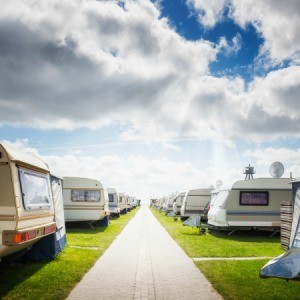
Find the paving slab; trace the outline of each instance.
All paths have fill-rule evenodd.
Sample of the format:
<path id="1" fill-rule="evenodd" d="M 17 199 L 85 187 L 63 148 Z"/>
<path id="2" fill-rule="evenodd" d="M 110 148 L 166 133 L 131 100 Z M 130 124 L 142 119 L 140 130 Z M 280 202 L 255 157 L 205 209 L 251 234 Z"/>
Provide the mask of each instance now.
<path id="1" fill-rule="evenodd" d="M 69 295 L 68 299 L 171 299 L 188 299 L 186 300 L 222 299 L 220 295 L 215 291 L 209 282 L 194 264 L 191 258 L 189 258 L 156 219 L 147 206 L 142 206 L 135 216 L 128 224 L 107 250 L 84 277 L 81 282 L 77 285 Z"/>

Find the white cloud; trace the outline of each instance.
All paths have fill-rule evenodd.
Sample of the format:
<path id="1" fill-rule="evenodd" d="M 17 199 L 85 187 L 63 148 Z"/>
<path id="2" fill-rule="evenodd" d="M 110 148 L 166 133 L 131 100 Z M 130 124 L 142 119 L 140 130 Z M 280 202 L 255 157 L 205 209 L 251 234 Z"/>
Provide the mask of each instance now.
<path id="1" fill-rule="evenodd" d="M 166 92 L 178 84 L 181 91 L 187 82 L 195 75 L 208 73 L 208 64 L 215 59 L 218 49 L 211 43 L 203 40 L 192 42 L 186 41 L 170 28 L 166 19 L 160 17 L 160 13 L 154 4 L 145 0 L 134 1 L 130 0 L 126 1 L 123 8 L 115 1 L 87 1 L 73 0 L 49 2 L 16 1 L 3 4 L 0 13 L 0 114 L 2 123 L 13 123 L 50 128 L 100 127 L 114 122 L 129 121 L 139 118 L 141 107 L 147 116 L 155 113 L 159 104 L 166 97 Z"/>
<path id="2" fill-rule="evenodd" d="M 229 43 L 225 37 L 221 37 L 220 42 L 219 40 L 218 48 L 224 51 L 224 53 L 228 56 L 233 54 L 237 54 L 238 52 L 242 47 L 242 38 L 240 34 L 235 35 Z"/>
<path id="3" fill-rule="evenodd" d="M 233 9 L 232 12 L 232 16 L 237 23 L 243 27 L 244 27 L 248 24 L 252 24 L 260 35 L 264 38 L 264 44 L 261 50 L 261 54 L 268 54 L 274 63 L 279 63 L 287 59 L 291 59 L 294 60 L 299 59 L 300 39 L 300 24 L 299 20 L 300 6 L 298 0 L 279 1 L 267 0 L 262 1 L 250 0 L 231 0 Z"/>
<path id="4" fill-rule="evenodd" d="M 173 139 L 185 137 L 220 140 L 228 144 L 237 139 L 270 140 L 284 135 L 299 136 L 299 82 L 299 66 L 271 72 L 264 78 L 256 78 L 247 91 L 241 78 L 214 77 L 209 74 L 209 64 L 215 60 L 218 52 L 236 53 L 242 45 L 238 34 L 232 41 L 222 40 L 218 45 L 202 40 L 192 42 L 180 37 L 169 25 L 167 19 L 161 17 L 158 8 L 148 0 L 126 1 L 123 8 L 117 1 L 74 0 L 58 1 L 6 1 L 2 4 L 0 12 L 0 119 L 2 124 L 16 124 L 47 129 L 61 128 L 70 130 L 83 127 L 96 128 L 113 124 L 121 125 L 120 138 L 126 141 L 160 142 L 169 148 Z M 197 5 L 207 5 L 217 13 L 227 2 L 221 1 L 204 4 L 200 0 Z M 238 7 L 233 15 L 237 19 Z"/>
<path id="5" fill-rule="evenodd" d="M 228 2 L 228 0 L 209 0 L 211 1 L 203 0 L 186 0 L 188 6 L 193 10 L 195 10 L 198 15 L 199 22 L 205 26 L 209 27 L 213 27 L 218 22 L 222 19 L 225 7 Z"/>
<path id="6" fill-rule="evenodd" d="M 279 64 L 286 60 L 290 60 L 294 63 L 299 64 L 300 54 L 300 24 L 299 20 L 300 6 L 298 0 L 279 1 L 267 0 L 262 1 L 254 0 L 216 0 L 212 1 L 200 0 L 186 0 L 187 4 L 191 10 L 198 14 L 199 22 L 207 28 L 211 28 L 224 19 L 223 12 L 227 9 L 231 18 L 244 29 L 249 24 L 253 25 L 258 33 L 264 40 L 259 56 L 261 58 L 258 63 L 263 62 L 268 65 Z"/>

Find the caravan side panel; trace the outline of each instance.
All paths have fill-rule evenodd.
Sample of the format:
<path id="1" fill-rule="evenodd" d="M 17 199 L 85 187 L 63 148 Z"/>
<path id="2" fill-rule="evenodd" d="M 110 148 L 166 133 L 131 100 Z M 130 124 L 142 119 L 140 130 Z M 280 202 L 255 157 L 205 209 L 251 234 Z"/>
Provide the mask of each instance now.
<path id="1" fill-rule="evenodd" d="M 273 227 L 280 228 L 280 205 L 281 201 L 287 201 L 291 199 L 291 190 L 260 190 L 257 191 L 253 190 L 248 193 L 256 193 L 261 200 L 257 200 L 253 205 L 249 200 L 249 203 L 241 203 L 241 197 L 242 193 L 246 193 L 249 191 L 237 190 L 232 190 L 231 192 L 230 201 L 227 201 L 226 209 L 227 211 L 227 219 L 229 226 L 234 227 Z"/>

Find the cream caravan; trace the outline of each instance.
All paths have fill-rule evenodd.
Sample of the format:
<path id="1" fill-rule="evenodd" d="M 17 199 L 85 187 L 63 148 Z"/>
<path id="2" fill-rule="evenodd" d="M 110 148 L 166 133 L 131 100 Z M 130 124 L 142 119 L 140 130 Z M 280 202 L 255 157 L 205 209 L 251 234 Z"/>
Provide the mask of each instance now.
<path id="1" fill-rule="evenodd" d="M 110 212 L 108 206 L 108 194 L 106 189 L 99 181 L 92 179 L 76 177 L 63 177 L 63 192 L 64 204 L 65 218 L 66 222 L 83 221 L 96 221 L 100 224 L 107 225 L 109 224 L 109 218 Z"/>
<path id="2" fill-rule="evenodd" d="M 289 185 L 290 179 L 288 178 L 256 178 L 258 179 L 243 180 L 235 182 L 230 190 L 217 190 L 212 192 L 210 207 L 208 214 L 208 227 L 214 229 L 224 229 L 228 230 L 241 229 L 249 229 L 253 228 L 262 229 L 270 229 L 275 230 L 280 228 L 280 205 L 281 201 L 289 201 L 291 198 L 291 185 Z"/>
<path id="3" fill-rule="evenodd" d="M 204 210 L 206 206 L 209 202 L 211 197 L 210 192 L 211 194 L 211 189 L 192 189 L 194 190 L 189 190 L 185 195 L 183 199 L 182 204 L 180 211 L 180 215 L 181 220 L 185 220 L 187 219 L 191 216 L 195 214 L 200 215 L 204 215 Z"/>
<path id="4" fill-rule="evenodd" d="M 120 216 L 120 212 L 119 197 L 117 190 L 113 188 L 108 188 L 107 191 L 108 191 L 109 205 L 110 214 L 118 217 Z"/>
<path id="5" fill-rule="evenodd" d="M 54 220 L 54 210 L 51 191 L 49 170 L 47 165 L 40 159 L 32 155 L 28 154 L 4 144 L 0 144 L 0 202 L 1 210 L 0 217 L 1 231 L 0 258 L 21 250 L 25 249 L 39 240 L 43 237 L 56 232 L 56 224 Z"/>
<path id="6" fill-rule="evenodd" d="M 127 212 L 127 200 L 128 196 L 124 193 L 120 193 L 119 196 L 119 198 L 120 210 L 122 214 L 126 214 Z"/>

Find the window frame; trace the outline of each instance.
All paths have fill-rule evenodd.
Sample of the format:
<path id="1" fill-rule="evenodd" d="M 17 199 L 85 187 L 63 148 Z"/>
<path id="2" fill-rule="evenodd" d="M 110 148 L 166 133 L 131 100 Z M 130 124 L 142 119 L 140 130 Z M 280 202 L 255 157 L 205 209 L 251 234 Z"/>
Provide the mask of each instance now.
<path id="1" fill-rule="evenodd" d="M 26 211 L 31 211 L 45 209 L 51 210 L 49 209 L 53 206 L 53 202 L 50 184 L 49 174 L 48 173 L 44 173 L 34 170 L 18 166 L 18 171 L 19 183 L 22 199 L 23 206 Z M 27 175 L 37 177 L 44 179 L 46 185 L 45 185 L 48 198 L 47 203 L 40 203 L 30 204 L 30 203 L 29 199 L 28 201 L 26 195 L 28 191 L 27 189 L 28 187 L 25 183 L 25 175 Z"/>
<path id="2" fill-rule="evenodd" d="M 77 202 L 88 203 L 97 203 L 101 202 L 101 191 L 96 189 L 83 189 L 80 188 L 76 189 L 71 189 L 71 198 L 70 196 L 71 202 L 72 202 L 79 203 Z M 85 192 L 83 193 L 88 192 L 98 192 L 99 194 L 99 196 L 98 200 L 86 200 L 87 198 L 84 198 L 84 200 L 74 200 L 73 196 L 73 192 L 76 192 L 74 191 Z M 83 196 L 85 197 L 85 195 Z"/>
<path id="3" fill-rule="evenodd" d="M 239 205 L 242 206 L 269 206 L 269 191 L 240 191 L 239 198 Z M 246 193 L 251 194 L 262 194 L 266 195 L 266 204 L 264 203 L 257 203 L 253 204 L 249 203 L 245 204 L 246 203 L 242 203 L 242 194 L 248 194 Z"/>

